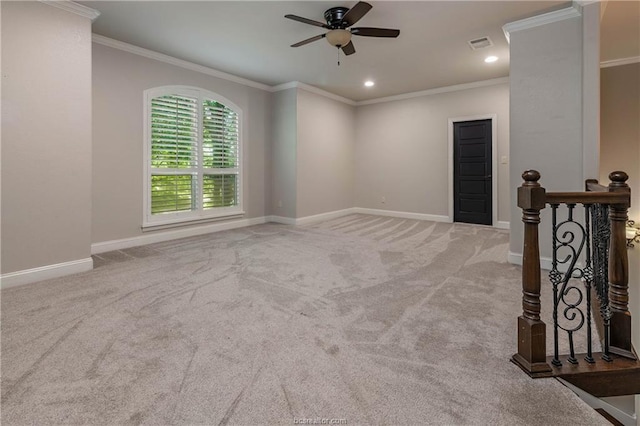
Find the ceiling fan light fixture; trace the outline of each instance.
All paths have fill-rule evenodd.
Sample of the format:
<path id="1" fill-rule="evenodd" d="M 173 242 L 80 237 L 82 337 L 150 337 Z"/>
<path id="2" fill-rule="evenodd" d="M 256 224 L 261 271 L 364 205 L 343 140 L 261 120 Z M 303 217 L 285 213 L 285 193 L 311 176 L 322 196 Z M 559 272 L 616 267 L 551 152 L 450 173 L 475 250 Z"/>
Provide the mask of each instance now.
<path id="1" fill-rule="evenodd" d="M 367 14 L 372 9 L 372 5 L 364 1 L 358 1 L 352 8 L 342 7 L 334 7 L 325 11 L 324 16 L 326 23 L 290 14 L 285 15 L 285 18 L 300 22 L 306 24 L 327 29 L 328 32 L 314 36 L 291 45 L 291 47 L 297 48 L 321 39 L 326 38 L 327 42 L 331 45 L 338 48 L 338 65 L 341 52 L 347 56 L 355 54 L 356 50 L 351 39 L 353 35 L 364 37 L 389 38 L 397 38 L 401 30 L 388 28 L 366 27 L 350 28 Z"/>
<path id="2" fill-rule="evenodd" d="M 351 38 L 351 32 L 347 30 L 343 29 L 335 29 L 326 33 L 326 38 L 329 43 L 333 46 L 338 47 L 346 46 L 350 42 Z"/>

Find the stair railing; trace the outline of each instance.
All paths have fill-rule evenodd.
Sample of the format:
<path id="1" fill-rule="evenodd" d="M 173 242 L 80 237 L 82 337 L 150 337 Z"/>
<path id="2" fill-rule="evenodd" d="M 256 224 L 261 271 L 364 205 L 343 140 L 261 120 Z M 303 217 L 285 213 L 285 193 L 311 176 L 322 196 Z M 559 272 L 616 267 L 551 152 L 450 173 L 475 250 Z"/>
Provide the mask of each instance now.
<path id="1" fill-rule="evenodd" d="M 587 334 L 587 352 L 583 357 L 586 364 L 611 363 L 616 356 L 637 360 L 631 341 L 631 316 L 628 310 L 628 262 L 625 233 L 625 227 L 630 200 L 630 189 L 626 183 L 628 176 L 623 172 L 614 172 L 609 175 L 611 182 L 606 188 L 594 180 L 585 181 L 586 192 L 547 192 L 539 183 L 540 173 L 534 170 L 523 172 L 524 183 L 518 189 L 518 206 L 523 210 L 524 236 L 522 273 L 522 302 L 523 314 L 518 319 L 518 351 L 511 360 L 532 377 L 562 376 L 563 359 L 572 366 L 580 363 L 574 347 L 574 334 L 585 327 Z M 553 290 L 553 316 L 554 348 L 552 357 L 546 355 L 546 325 L 540 318 L 541 275 L 538 230 L 541 211 L 547 204 L 552 208 L 553 254 L 549 276 Z M 592 293 L 598 297 L 600 323 L 603 327 L 602 353 L 594 354 L 592 344 Z M 559 336 L 562 331 L 567 334 L 570 354 L 561 358 L 559 352 Z M 583 204 L 584 222 L 580 222 L 578 204 Z M 560 218 L 560 205 L 566 205 L 566 217 Z M 610 365 L 594 369 L 611 369 Z"/>

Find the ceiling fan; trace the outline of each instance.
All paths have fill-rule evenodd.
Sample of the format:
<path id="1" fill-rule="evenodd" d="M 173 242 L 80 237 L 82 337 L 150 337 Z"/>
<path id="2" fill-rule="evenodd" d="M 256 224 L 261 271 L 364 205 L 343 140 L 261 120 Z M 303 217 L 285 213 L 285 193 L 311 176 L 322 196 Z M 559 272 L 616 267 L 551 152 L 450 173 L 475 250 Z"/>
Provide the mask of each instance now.
<path id="1" fill-rule="evenodd" d="M 350 9 L 345 7 L 334 7 L 329 9 L 324 12 L 325 23 L 290 14 L 285 15 L 285 18 L 324 28 L 329 30 L 327 33 L 318 35 L 291 45 L 291 47 L 298 47 L 325 38 L 331 45 L 343 50 L 345 55 L 350 55 L 356 53 L 355 48 L 351 39 L 352 35 L 371 37 L 377 37 L 394 38 L 398 37 L 400 31 L 397 29 L 362 27 L 348 29 L 357 22 L 367 13 L 371 10 L 372 6 L 366 2 L 360 1 Z"/>

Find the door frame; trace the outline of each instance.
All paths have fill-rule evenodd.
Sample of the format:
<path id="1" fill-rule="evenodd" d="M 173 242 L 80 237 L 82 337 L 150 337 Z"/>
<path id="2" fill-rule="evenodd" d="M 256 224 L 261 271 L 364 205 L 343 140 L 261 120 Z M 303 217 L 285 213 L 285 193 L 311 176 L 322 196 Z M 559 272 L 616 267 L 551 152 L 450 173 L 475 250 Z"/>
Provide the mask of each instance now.
<path id="1" fill-rule="evenodd" d="M 497 137 L 497 113 L 492 113 L 488 114 L 482 114 L 471 116 L 448 118 L 448 222 L 454 223 L 454 123 L 490 119 L 492 126 L 492 139 L 491 143 L 492 149 L 492 156 L 491 160 L 492 166 L 491 174 L 492 178 L 492 227 L 498 227 L 498 178 L 497 174 L 498 168 Z"/>

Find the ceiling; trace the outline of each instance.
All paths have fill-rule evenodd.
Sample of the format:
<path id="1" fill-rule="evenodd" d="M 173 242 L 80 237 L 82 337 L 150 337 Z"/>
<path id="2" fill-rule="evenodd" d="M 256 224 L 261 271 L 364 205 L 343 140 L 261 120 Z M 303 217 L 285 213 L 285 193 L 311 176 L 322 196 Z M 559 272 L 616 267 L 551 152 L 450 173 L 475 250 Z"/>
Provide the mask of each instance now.
<path id="1" fill-rule="evenodd" d="M 285 19 L 284 14 L 293 14 L 323 22 L 324 10 L 336 6 L 352 7 L 357 1 L 194 1 L 90 1 L 78 2 L 102 12 L 93 25 L 94 33 L 272 86 L 293 81 L 299 81 L 356 101 L 360 101 L 447 86 L 509 76 L 509 49 L 502 30 L 504 24 L 571 5 L 565 1 L 370 1 L 374 8 L 354 26 L 399 28 L 401 32 L 397 39 L 352 37 L 357 53 L 348 57 L 342 56 L 337 66 L 338 50 L 322 40 L 297 48 L 288 47 L 293 43 L 323 33 L 324 29 Z M 466 42 L 488 35 L 495 46 L 473 52 Z M 483 61 L 488 54 L 498 56 L 499 60 L 491 65 Z M 375 81 L 375 87 L 365 88 L 363 84 L 368 78 Z"/>

